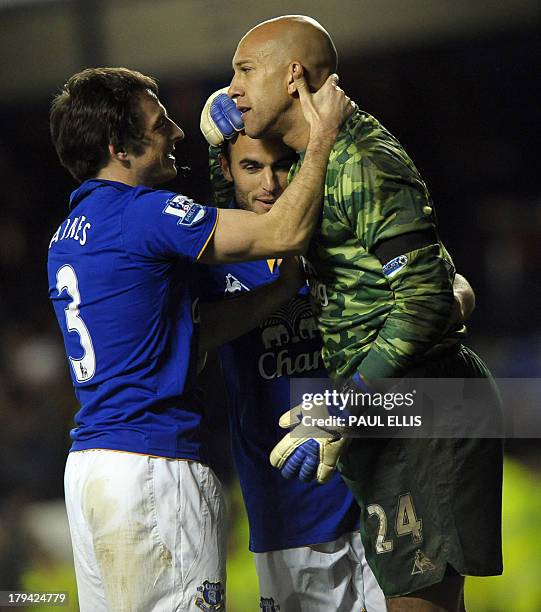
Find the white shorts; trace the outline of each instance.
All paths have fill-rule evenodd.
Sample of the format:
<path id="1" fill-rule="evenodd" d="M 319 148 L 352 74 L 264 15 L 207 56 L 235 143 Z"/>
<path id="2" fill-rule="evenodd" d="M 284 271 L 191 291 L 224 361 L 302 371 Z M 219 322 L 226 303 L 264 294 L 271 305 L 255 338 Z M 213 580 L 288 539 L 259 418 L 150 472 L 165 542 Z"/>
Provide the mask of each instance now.
<path id="1" fill-rule="evenodd" d="M 366 561 L 360 533 L 354 532 L 342 536 L 335 541 L 309 546 L 262 553 L 254 553 L 255 564 L 259 580 L 260 596 L 260 609 L 264 612 L 360 612 L 364 609 L 368 612 L 383 612 L 387 610 L 383 593 Z"/>
<path id="2" fill-rule="evenodd" d="M 104 450 L 70 452 L 66 465 L 65 478 L 66 503 L 73 549 L 80 608 L 82 612 L 122 611 L 161 612 L 192 610 L 225 610 L 225 543 L 224 505 L 221 485 L 211 469 L 201 463 Z"/>

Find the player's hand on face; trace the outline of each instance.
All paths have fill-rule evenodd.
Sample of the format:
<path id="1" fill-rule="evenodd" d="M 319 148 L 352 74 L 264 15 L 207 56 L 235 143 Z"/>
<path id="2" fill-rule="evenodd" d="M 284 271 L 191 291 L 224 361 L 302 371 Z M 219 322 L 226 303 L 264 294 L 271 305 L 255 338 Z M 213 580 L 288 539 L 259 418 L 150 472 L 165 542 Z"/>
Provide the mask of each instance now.
<path id="1" fill-rule="evenodd" d="M 293 77 L 305 119 L 310 124 L 311 134 L 315 131 L 331 132 L 337 132 L 346 119 L 350 117 L 356 108 L 356 104 L 352 101 L 338 85 L 339 78 L 337 74 L 330 75 L 322 87 L 315 94 L 310 93 L 308 85 L 304 76 L 304 71 L 301 64 L 295 63 L 293 67 Z"/>

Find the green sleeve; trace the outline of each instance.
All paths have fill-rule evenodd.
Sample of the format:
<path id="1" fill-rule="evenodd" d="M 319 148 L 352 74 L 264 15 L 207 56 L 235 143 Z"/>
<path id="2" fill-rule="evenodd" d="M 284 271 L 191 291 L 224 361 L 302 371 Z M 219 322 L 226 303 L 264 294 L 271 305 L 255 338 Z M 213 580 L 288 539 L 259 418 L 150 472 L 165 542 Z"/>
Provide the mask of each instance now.
<path id="1" fill-rule="evenodd" d="M 412 232 L 435 229 L 435 217 L 431 200 L 427 188 L 409 158 L 400 156 L 396 151 L 389 151 L 380 147 L 367 153 L 354 155 L 353 160 L 358 156 L 358 163 L 348 163 L 344 165 L 341 178 L 341 198 L 345 204 L 344 211 L 354 232 L 368 252 L 373 253 L 378 244 L 391 238 Z"/>
<path id="2" fill-rule="evenodd" d="M 431 348 L 443 338 L 449 326 L 453 304 L 453 289 L 454 267 L 445 249 L 439 242 L 404 254 L 407 258 L 407 264 L 386 279 L 394 297 L 391 309 L 359 368 L 359 373 L 367 379 L 402 376 L 410 368 Z M 352 167 L 344 168 L 342 183 L 343 196 L 349 189 L 350 197 L 344 198 L 346 214 L 351 227 L 363 248 L 371 255 L 381 242 L 409 233 L 435 229 L 435 216 L 427 189 L 410 160 L 403 154 L 383 149 L 369 154 Z"/>
<path id="3" fill-rule="evenodd" d="M 219 157 L 222 151 L 221 147 L 211 145 L 209 148 L 209 167 L 213 198 L 217 207 L 222 208 L 227 208 L 231 200 L 234 196 L 234 191 L 233 184 L 225 179 L 219 161 Z"/>
<path id="4" fill-rule="evenodd" d="M 440 244 L 434 244 L 405 254 L 408 260 L 405 266 L 388 279 L 389 284 L 394 296 L 394 303 L 379 333 L 359 367 L 359 372 L 365 379 L 388 378 L 400 377 L 417 362 L 427 351 L 442 340 L 449 327 L 453 305 L 453 287 L 454 269 L 451 262 L 445 258 L 446 252 Z"/>

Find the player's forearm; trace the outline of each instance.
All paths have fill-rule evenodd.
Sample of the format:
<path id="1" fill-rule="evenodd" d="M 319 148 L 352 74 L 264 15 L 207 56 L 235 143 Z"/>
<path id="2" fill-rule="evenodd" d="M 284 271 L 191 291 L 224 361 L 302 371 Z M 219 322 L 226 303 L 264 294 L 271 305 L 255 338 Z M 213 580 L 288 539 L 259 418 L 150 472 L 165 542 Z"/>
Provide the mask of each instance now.
<path id="1" fill-rule="evenodd" d="M 421 360 L 426 353 L 436 344 L 442 340 L 447 329 L 452 307 L 452 301 L 441 295 L 427 293 L 412 299 L 398 302 L 389 315 L 377 338 L 359 368 L 359 372 L 365 379 L 386 378 L 397 378 L 401 377 Z"/>
<path id="2" fill-rule="evenodd" d="M 455 312 L 456 316 L 453 322 L 458 324 L 463 323 L 470 317 L 475 308 L 476 302 L 475 294 L 470 284 L 465 277 L 457 273 L 454 280 L 453 286 L 453 290 L 456 307 Z"/>
<path id="3" fill-rule="evenodd" d="M 200 316 L 201 320 L 199 342 L 199 354 L 220 346 L 252 330 L 273 313 L 285 302 L 294 297 L 299 288 L 279 278 L 279 279 L 262 287 L 244 293 L 239 296 L 212 302 L 200 303 Z"/>
<path id="4" fill-rule="evenodd" d="M 426 353 L 443 339 L 449 328 L 454 300 L 452 286 L 453 271 L 443 257 L 440 245 L 432 245 L 408 254 L 410 263 L 394 277 L 388 280 L 395 297 L 393 306 L 372 346 L 358 368 L 359 373 L 367 380 L 382 378 L 397 378 L 403 376 L 409 369 L 420 361 Z"/>
<path id="5" fill-rule="evenodd" d="M 292 182 L 279 198 L 265 217 L 268 228 L 268 235 L 272 239 L 275 252 L 282 256 L 304 253 L 314 230 L 318 222 L 324 193 L 324 183 L 329 155 L 338 132 L 317 133 L 311 136 L 305 155 L 302 166 Z"/>
<path id="6" fill-rule="evenodd" d="M 200 258 L 201 263 L 223 263 L 261 259 L 271 257 L 284 257 L 304 252 L 318 221 L 321 207 L 328 158 L 338 131 L 316 132 L 310 139 L 303 165 L 296 177 L 279 198 L 268 213 L 260 215 L 248 211 L 232 209 L 220 210 L 215 233 Z"/>

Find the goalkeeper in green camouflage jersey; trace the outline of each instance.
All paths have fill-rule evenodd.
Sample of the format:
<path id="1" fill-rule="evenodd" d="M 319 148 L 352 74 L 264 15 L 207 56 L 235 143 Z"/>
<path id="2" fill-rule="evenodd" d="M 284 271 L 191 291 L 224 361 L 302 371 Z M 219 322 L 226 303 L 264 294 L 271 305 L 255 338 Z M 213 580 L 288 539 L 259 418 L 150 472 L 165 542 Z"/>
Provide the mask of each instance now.
<path id="1" fill-rule="evenodd" d="M 475 354 L 461 344 L 461 331 L 450 324 L 453 299 L 454 264 L 438 237 L 434 209 L 425 184 L 401 144 L 372 117 L 358 110 L 344 125 L 329 159 L 321 221 L 306 255 L 314 305 L 323 339 L 323 359 L 332 378 L 347 380 L 347 390 L 369 391 L 372 381 L 405 377 L 430 378 L 491 379 L 487 368 Z M 498 439 L 352 439 L 348 445 L 343 438 L 310 428 L 303 434 L 302 423 L 284 437 L 271 454 L 271 461 L 287 476 L 326 480 L 340 458 L 338 467 L 361 507 L 361 533 L 370 565 L 388 599 L 389 611 L 427 612 L 464 610 L 463 592 L 464 576 L 501 574 L 501 506 L 502 444 Z M 306 93 L 292 75 L 302 70 L 311 90 L 317 90 L 336 69 L 337 53 L 327 32 L 314 19 L 288 15 L 259 24 L 241 39 L 233 59 L 234 77 L 228 90 L 243 118 L 246 134 L 254 138 L 280 138 L 297 152 L 305 149 L 309 132 L 299 101 Z M 281 424 L 296 425 L 294 412 L 284 415 Z"/>

